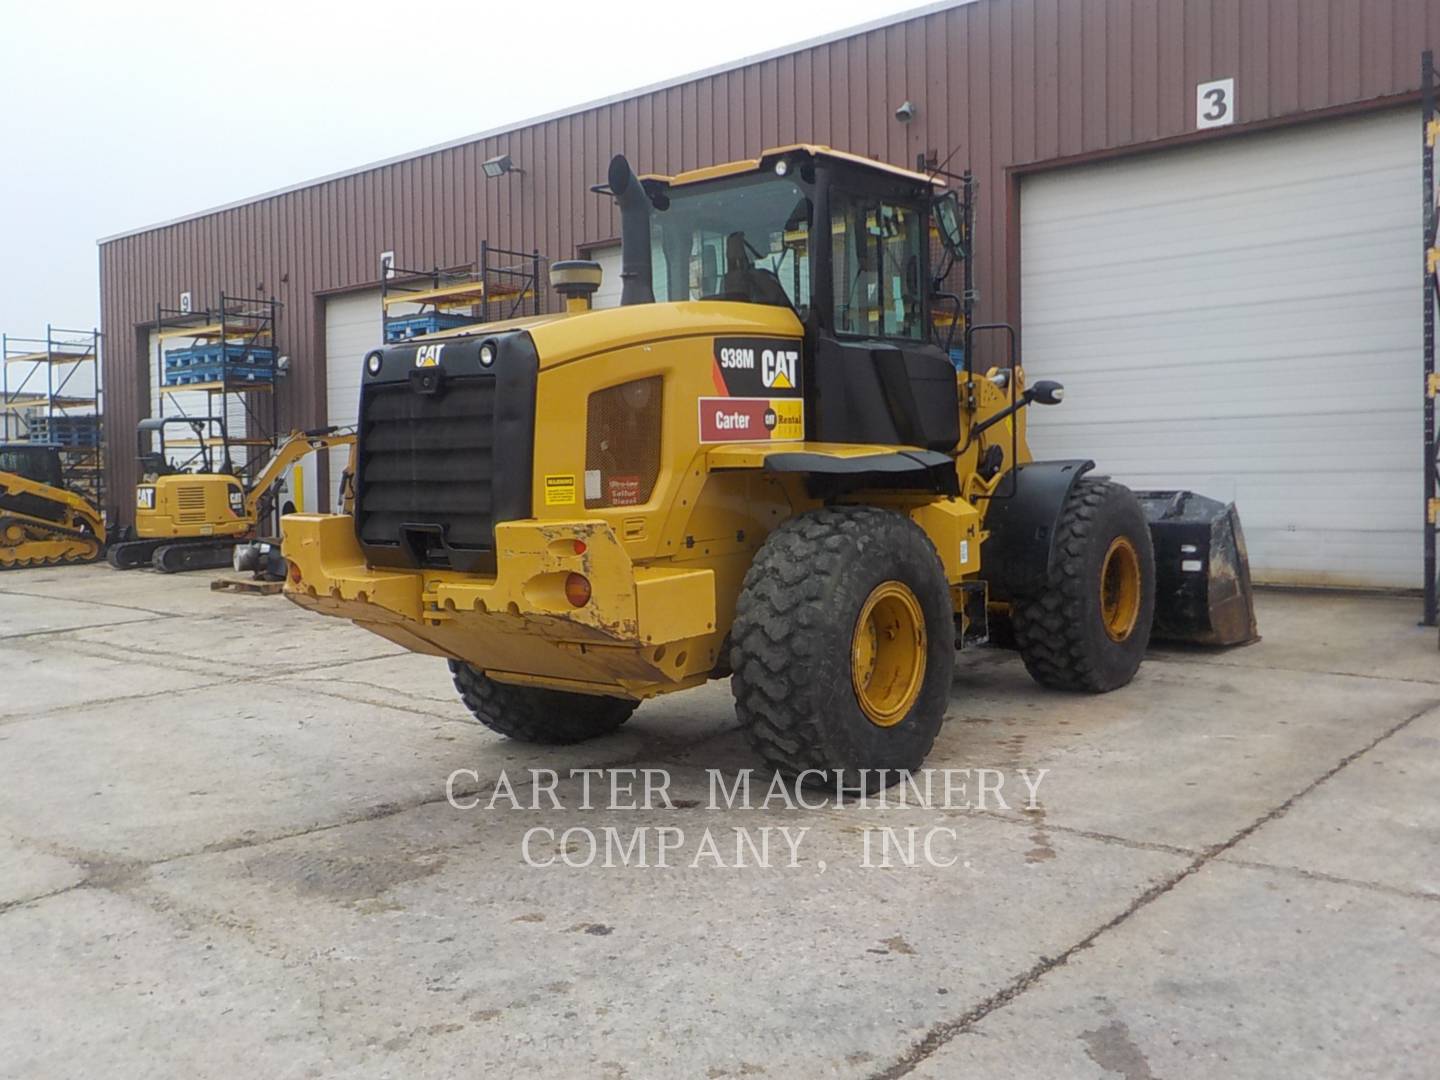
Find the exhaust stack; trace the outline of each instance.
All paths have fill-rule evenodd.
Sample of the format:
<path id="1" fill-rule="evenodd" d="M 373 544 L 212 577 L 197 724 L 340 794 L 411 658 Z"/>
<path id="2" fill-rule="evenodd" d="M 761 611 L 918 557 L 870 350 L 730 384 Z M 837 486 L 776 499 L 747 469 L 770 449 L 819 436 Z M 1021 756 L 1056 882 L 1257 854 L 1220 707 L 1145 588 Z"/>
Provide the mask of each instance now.
<path id="1" fill-rule="evenodd" d="M 621 306 L 654 302 L 650 248 L 650 200 L 625 157 L 618 154 L 613 157 L 608 170 L 608 185 L 620 209 L 622 235 Z"/>

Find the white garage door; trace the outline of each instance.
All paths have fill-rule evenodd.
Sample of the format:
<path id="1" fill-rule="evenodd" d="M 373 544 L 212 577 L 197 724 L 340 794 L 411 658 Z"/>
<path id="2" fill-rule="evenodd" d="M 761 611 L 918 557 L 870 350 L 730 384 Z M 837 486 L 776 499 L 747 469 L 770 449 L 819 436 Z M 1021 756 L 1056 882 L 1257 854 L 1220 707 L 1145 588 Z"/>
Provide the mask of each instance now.
<path id="1" fill-rule="evenodd" d="M 592 306 L 596 308 L 611 308 L 619 305 L 622 287 L 620 275 L 621 267 L 621 248 L 618 244 L 590 250 L 585 256 L 599 263 L 602 268 L 602 283 L 592 298 Z"/>
<path id="2" fill-rule="evenodd" d="M 364 356 L 382 343 L 381 299 L 379 289 L 335 297 L 327 301 L 325 307 L 327 411 L 328 423 L 334 425 L 354 425 L 358 418 L 359 395 Z M 349 449 L 331 449 L 330 456 L 328 501 L 323 504 L 329 509 L 335 509 L 339 482 L 349 456 Z"/>
<path id="3" fill-rule="evenodd" d="M 1099 468 L 1138 488 L 1189 488 L 1238 504 L 1257 581 L 1411 587 L 1421 584 L 1419 351 L 1420 347 L 1418 112 L 1405 111 L 1236 138 L 1210 145 L 1035 175 L 1022 186 L 1022 317 L 1024 361 L 1029 379 L 1056 378 L 1067 384 L 1063 406 L 1031 410 L 1032 443 L 1038 457 L 1094 457 Z"/>

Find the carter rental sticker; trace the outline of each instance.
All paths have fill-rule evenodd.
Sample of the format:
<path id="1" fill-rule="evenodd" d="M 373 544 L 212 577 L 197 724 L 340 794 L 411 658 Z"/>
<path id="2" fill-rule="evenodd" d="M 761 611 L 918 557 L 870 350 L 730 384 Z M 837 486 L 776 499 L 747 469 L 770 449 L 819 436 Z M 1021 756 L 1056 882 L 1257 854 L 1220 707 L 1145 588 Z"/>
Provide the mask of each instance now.
<path id="1" fill-rule="evenodd" d="M 732 398 L 707 398 L 699 399 L 700 442 L 803 440 L 804 434 L 803 401 L 798 399 Z"/>
<path id="2" fill-rule="evenodd" d="M 718 396 L 699 399 L 699 434 L 700 442 L 801 440 L 805 437 L 800 342 L 788 339 L 717 338 L 714 343 L 713 380 Z"/>

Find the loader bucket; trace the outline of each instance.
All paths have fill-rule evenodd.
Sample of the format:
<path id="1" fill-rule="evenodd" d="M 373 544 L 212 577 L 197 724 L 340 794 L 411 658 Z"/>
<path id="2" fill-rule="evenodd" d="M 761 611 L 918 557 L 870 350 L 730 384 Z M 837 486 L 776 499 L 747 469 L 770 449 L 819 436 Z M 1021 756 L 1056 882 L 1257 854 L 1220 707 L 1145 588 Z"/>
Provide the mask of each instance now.
<path id="1" fill-rule="evenodd" d="M 1220 646 L 1247 644 L 1258 639 L 1248 558 L 1236 507 L 1189 491 L 1138 491 L 1137 495 L 1145 512 L 1154 548 L 1156 568 L 1156 604 L 1152 635 L 1154 639 Z"/>

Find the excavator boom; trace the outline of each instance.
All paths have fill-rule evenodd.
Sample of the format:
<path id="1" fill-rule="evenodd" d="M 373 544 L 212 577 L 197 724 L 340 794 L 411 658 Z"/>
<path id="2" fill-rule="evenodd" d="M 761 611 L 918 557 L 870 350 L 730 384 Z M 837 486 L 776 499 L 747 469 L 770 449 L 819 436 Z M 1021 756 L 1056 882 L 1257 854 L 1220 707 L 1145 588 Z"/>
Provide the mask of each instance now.
<path id="1" fill-rule="evenodd" d="M 258 519 L 260 501 L 291 465 L 312 452 L 335 447 L 355 445 L 356 437 L 353 430 L 336 427 L 326 427 L 292 434 L 277 449 L 255 480 L 245 497 L 247 513 L 252 519 Z"/>

